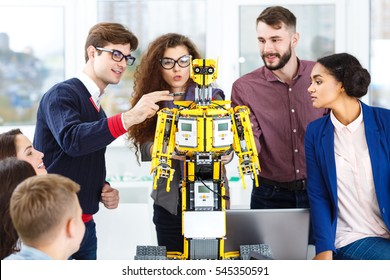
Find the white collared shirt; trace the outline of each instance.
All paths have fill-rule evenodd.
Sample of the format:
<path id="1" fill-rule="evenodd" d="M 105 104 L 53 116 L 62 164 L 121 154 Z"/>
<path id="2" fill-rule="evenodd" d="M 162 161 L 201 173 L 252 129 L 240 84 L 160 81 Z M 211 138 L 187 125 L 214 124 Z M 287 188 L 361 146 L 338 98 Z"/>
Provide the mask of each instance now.
<path id="1" fill-rule="evenodd" d="M 346 126 L 339 122 L 331 111 L 330 117 L 334 127 L 334 147 L 337 177 L 338 215 L 335 245 L 338 248 L 345 246 L 359 239 L 371 236 L 378 236 L 386 238 L 390 238 L 390 232 L 388 232 L 380 214 L 375 189 L 370 157 L 366 140 L 365 133 L 362 110 L 360 114 L 356 120 Z"/>
<path id="2" fill-rule="evenodd" d="M 100 110 L 100 106 L 102 98 L 105 93 L 104 91 L 102 94 L 99 88 L 96 84 L 88 75 L 81 71 L 76 76 L 84 85 L 87 89 L 91 95 L 91 99 L 92 103 L 97 111 L 99 112 Z"/>
<path id="3" fill-rule="evenodd" d="M 76 78 L 80 80 L 84 85 L 87 89 L 91 96 L 90 100 L 92 104 L 99 113 L 100 111 L 101 106 L 100 106 L 102 98 L 105 94 L 105 92 L 101 93 L 99 88 L 96 84 L 88 75 L 81 71 L 76 75 Z M 124 113 L 121 114 L 121 119 L 122 125 L 125 130 L 127 130 L 124 120 Z"/>

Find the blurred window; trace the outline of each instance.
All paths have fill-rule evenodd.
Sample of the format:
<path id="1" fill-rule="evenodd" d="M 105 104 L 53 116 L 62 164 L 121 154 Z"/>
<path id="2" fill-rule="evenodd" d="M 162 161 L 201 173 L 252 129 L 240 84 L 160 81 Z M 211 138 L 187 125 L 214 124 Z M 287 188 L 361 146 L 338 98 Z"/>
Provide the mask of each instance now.
<path id="1" fill-rule="evenodd" d="M 388 70 L 390 59 L 390 0 L 371 0 L 371 55 L 370 59 L 371 89 L 370 103 L 375 106 L 390 108 L 390 82 Z"/>
<path id="2" fill-rule="evenodd" d="M 104 97 L 102 104 L 107 115 L 111 115 L 129 109 L 131 95 L 133 91 L 133 77 L 136 67 L 140 62 L 142 52 L 146 50 L 148 44 L 158 36 L 170 32 L 180 33 L 189 37 L 197 46 L 202 55 L 204 55 L 206 46 L 207 19 L 206 16 L 206 0 L 129 0 L 125 1 L 121 0 L 98 0 L 97 4 L 97 21 L 120 22 L 129 28 L 139 38 L 139 46 L 136 51 L 131 54 L 136 57 L 135 64 L 127 69 L 120 83 L 116 85 L 109 85 L 106 90 L 109 94 Z"/>
<path id="3" fill-rule="evenodd" d="M 0 5 L 0 125 L 18 126 L 35 124 L 37 106 L 42 95 L 54 84 L 74 75 L 83 63 L 83 46 L 87 30 L 95 21 L 115 21 L 125 24 L 136 34 L 140 42 L 139 48 L 133 54 L 137 59 L 134 65 L 129 67 L 123 80 L 117 85 L 112 85 L 107 88 L 108 94 L 103 101 L 108 116 L 129 109 L 129 102 L 132 92 L 134 71 L 140 60 L 141 54 L 152 40 L 162 34 L 169 32 L 181 33 L 190 37 L 198 46 L 203 56 L 210 47 L 207 43 L 207 33 L 216 31 L 212 25 L 215 21 L 207 17 L 221 11 L 211 9 L 213 0 L 103 0 L 91 1 L 65 0 L 14 0 L 7 2 L 3 1 Z M 314 60 L 335 50 L 335 6 L 322 1 L 321 4 L 293 5 L 284 5 L 296 14 L 298 21 L 297 31 L 302 34 L 297 50 L 299 58 Z M 372 77 L 370 103 L 377 106 L 390 108 L 390 81 L 387 77 L 387 63 L 390 59 L 390 0 L 371 0 L 370 72 Z M 241 5 L 238 10 L 239 20 L 238 31 L 240 36 L 238 42 L 240 67 L 236 74 L 240 76 L 260 66 L 263 62 L 259 57 L 255 33 L 247 32 L 254 29 L 254 21 L 265 5 Z M 226 76 L 230 82 L 237 78 L 228 75 L 220 76 L 219 82 Z M 219 69 L 226 72 L 231 66 Z M 229 95 L 229 87 L 225 87 L 226 94 Z M 225 8 L 217 5 L 218 9 Z"/>
<path id="4" fill-rule="evenodd" d="M 26 125 L 35 123 L 37 107 L 42 94 L 56 82 L 64 79 L 64 8 L 60 6 L 0 6 L 0 125 Z"/>

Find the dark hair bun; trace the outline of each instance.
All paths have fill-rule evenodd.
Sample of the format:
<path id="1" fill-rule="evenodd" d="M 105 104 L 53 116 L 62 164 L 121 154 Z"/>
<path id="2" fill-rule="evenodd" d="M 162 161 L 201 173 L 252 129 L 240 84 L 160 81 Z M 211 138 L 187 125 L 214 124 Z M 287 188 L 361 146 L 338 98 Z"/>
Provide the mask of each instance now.
<path id="1" fill-rule="evenodd" d="M 360 66 L 350 66 L 352 67 L 347 67 L 345 70 L 343 82 L 346 91 L 349 96 L 353 96 L 359 98 L 363 96 L 367 93 L 369 84 L 370 84 L 371 78 L 369 72 L 365 69 Z"/>

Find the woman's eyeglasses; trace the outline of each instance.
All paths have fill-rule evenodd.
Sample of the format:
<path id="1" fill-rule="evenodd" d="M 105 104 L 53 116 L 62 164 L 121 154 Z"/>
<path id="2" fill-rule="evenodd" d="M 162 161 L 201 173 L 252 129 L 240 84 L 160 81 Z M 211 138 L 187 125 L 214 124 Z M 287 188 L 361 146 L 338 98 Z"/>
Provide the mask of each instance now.
<path id="1" fill-rule="evenodd" d="M 166 57 L 160 59 L 160 63 L 163 68 L 167 70 L 173 69 L 176 63 L 182 68 L 188 67 L 190 64 L 191 56 L 189 55 L 184 55 L 176 60 Z"/>

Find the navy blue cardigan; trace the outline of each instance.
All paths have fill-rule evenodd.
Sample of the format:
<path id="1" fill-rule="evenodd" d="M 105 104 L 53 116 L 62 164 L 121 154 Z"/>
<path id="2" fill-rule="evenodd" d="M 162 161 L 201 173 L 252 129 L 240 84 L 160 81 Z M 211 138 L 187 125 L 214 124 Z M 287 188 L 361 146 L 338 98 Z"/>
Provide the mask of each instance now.
<path id="1" fill-rule="evenodd" d="M 80 80 L 72 78 L 54 86 L 43 96 L 38 109 L 36 126 L 33 144 L 36 149 L 44 153 L 44 163 L 49 173 L 55 173 L 63 175 L 72 179 L 80 185 L 81 189 L 78 195 L 83 214 L 94 214 L 98 211 L 101 191 L 105 181 L 106 173 L 105 156 L 106 146 L 118 137 L 126 132 L 121 121 L 121 114 L 108 118 L 102 108 L 98 112 L 91 100 L 91 95 Z"/>

